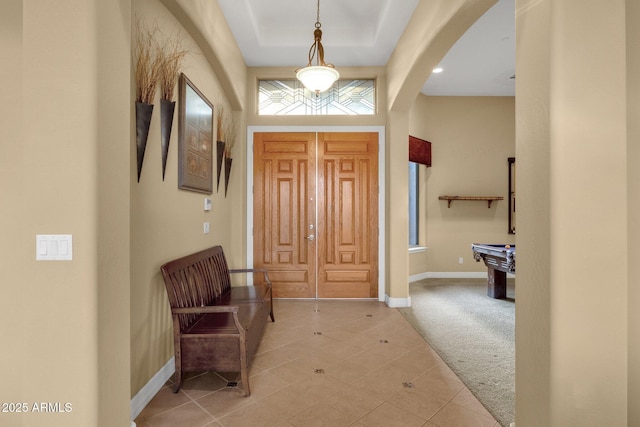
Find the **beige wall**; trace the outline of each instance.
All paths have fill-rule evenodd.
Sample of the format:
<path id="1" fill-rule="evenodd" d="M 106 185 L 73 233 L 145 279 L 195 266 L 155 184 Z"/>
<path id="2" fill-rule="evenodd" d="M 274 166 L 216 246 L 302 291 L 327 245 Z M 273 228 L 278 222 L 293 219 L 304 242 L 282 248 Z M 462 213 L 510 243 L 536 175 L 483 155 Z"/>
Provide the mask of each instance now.
<path id="1" fill-rule="evenodd" d="M 411 274 L 453 272 L 487 272 L 484 264 L 473 261 L 471 243 L 515 243 L 515 236 L 508 234 L 508 165 L 507 158 L 515 156 L 515 99 L 511 97 L 431 97 L 420 94 L 411 111 L 410 134 L 432 142 L 432 168 L 420 167 L 420 184 L 425 197 L 421 200 L 421 245 L 429 247 L 428 251 L 411 255 Z M 489 209 L 486 201 L 454 201 L 449 209 L 447 202 L 437 199 L 442 195 L 481 196 L 504 196 L 504 201 L 494 201 Z M 419 271 L 413 265 L 426 265 L 427 270 Z M 463 264 L 459 264 L 459 258 L 463 258 Z"/>
<path id="2" fill-rule="evenodd" d="M 220 192 L 216 191 L 215 161 L 214 168 L 214 191 L 211 195 L 178 189 L 178 107 L 174 119 L 164 182 L 162 178 L 160 141 L 160 115 L 159 98 L 157 94 L 140 181 L 137 182 L 136 161 L 132 160 L 130 170 L 131 184 L 131 392 L 134 396 L 173 355 L 172 326 L 166 292 L 159 268 L 166 261 L 219 243 L 232 255 L 243 231 L 234 219 L 233 203 L 241 199 L 242 161 L 236 161 L 233 165 L 228 195 L 224 197 L 224 176 L 221 180 Z M 199 47 L 171 13 L 158 0 L 141 0 L 134 3 L 134 15 L 148 28 L 159 25 L 158 39 L 169 37 L 178 38 L 188 51 L 182 70 L 191 82 L 201 91 L 214 106 L 214 115 L 222 107 L 227 114 L 233 113 L 219 81 Z M 206 213 L 202 207 L 206 196 L 212 199 L 212 210 Z M 243 262 L 243 258 L 229 256 L 229 264 L 234 265 Z M 205 221 L 210 223 L 210 234 L 203 234 L 203 225 Z M 132 144 L 131 158 L 136 159 Z M 241 159 L 240 151 L 233 153 Z"/>
<path id="3" fill-rule="evenodd" d="M 567 1 L 518 1 L 517 6 L 517 140 L 519 209 L 527 214 L 519 215 L 517 241 L 519 252 L 517 284 L 519 291 L 516 301 L 516 422 L 518 426 L 626 426 L 628 405 L 628 322 L 627 309 L 629 290 L 627 243 L 630 237 L 627 220 L 627 104 L 625 33 L 625 2 Z"/>
<path id="4" fill-rule="evenodd" d="M 628 98 L 627 125 L 628 129 L 627 142 L 627 167 L 628 175 L 627 182 L 629 233 L 627 242 L 629 265 L 629 277 L 628 281 L 629 295 L 628 309 L 629 315 L 629 329 L 628 333 L 629 345 L 629 389 L 628 402 L 640 402 L 640 344 L 640 285 L 640 263 L 632 261 L 640 259 L 640 246 L 636 244 L 640 236 L 640 170 L 637 166 L 637 159 L 640 159 L 640 120 L 636 120 L 640 115 L 640 3 L 634 0 L 628 0 L 626 4 L 627 8 L 627 94 Z M 634 404 L 629 404 L 629 412 L 628 425 L 640 425 L 640 405 Z"/>
<path id="5" fill-rule="evenodd" d="M 11 426 L 127 425 L 129 417 L 129 385 L 128 202 L 130 63 L 129 34 L 130 2 L 72 1 L 61 3 L 18 1 L 2 2 L 2 39 L 10 53 L 3 65 L 6 99 L 2 104 L 3 132 L 1 155 L 2 230 L 7 242 L 2 251 L 2 335 L 5 340 L 2 353 L 2 402 L 26 402 L 30 411 L 35 402 L 71 403 L 71 412 L 51 414 L 0 415 L 0 425 Z M 73 238 L 73 261 L 35 261 L 35 238 L 36 234 L 71 234 Z"/>
<path id="6" fill-rule="evenodd" d="M 549 154 L 550 135 L 549 122 L 549 92 L 550 2 L 519 2 L 515 5 L 518 9 L 516 16 L 517 43 L 516 82 L 517 93 L 516 100 L 516 150 L 518 165 L 517 187 L 519 216 L 516 242 L 518 249 L 516 316 L 516 351 L 516 416 L 521 425 L 551 425 L 549 409 L 550 355 L 550 266 L 551 262 L 549 213 L 550 205 L 549 191 L 551 184 Z"/>
<path id="7" fill-rule="evenodd" d="M 23 401 L 27 396 L 22 385 L 22 373 L 25 369 L 25 347 L 22 338 L 28 330 L 22 319 L 26 304 L 23 274 L 22 270 L 26 267 L 27 259 L 31 260 L 30 248 L 35 247 L 29 244 L 35 237 L 26 239 L 25 225 L 22 219 L 26 197 L 23 172 L 25 161 L 23 150 L 24 141 L 22 88 L 24 79 L 22 73 L 23 0 L 10 0 L 0 4 L 0 55 L 4 58 L 13 58 L 13 61 L 4 61 L 0 71 L 2 81 L 14 83 L 4 87 L 3 100 L 0 105 L 0 192 L 2 201 L 0 205 L 0 231 L 9 244 L 0 246 L 0 256 L 4 279 L 0 284 L 2 295 L 0 299 L 0 333 L 5 343 L 0 354 L 0 373 L 5 386 L 0 387 L 0 402 Z M 2 421 L 11 426 L 21 426 L 23 417 L 21 414 L 3 414 Z"/>

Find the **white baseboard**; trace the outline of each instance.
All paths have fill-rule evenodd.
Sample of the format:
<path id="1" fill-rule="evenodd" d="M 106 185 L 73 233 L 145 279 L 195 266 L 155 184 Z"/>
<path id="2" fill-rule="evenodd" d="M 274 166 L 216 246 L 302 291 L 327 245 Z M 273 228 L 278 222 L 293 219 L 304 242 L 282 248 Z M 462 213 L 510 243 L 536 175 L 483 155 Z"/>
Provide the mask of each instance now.
<path id="1" fill-rule="evenodd" d="M 424 272 L 409 277 L 409 283 L 411 283 L 425 279 L 432 278 L 476 278 L 487 279 L 487 272 Z M 507 278 L 515 278 L 515 274 L 507 273 Z"/>
<path id="2" fill-rule="evenodd" d="M 130 401 L 131 420 L 135 420 L 142 411 L 175 372 L 175 359 L 173 356 L 142 388 Z M 132 421 L 131 427 L 135 427 L 135 423 Z"/>
<path id="3" fill-rule="evenodd" d="M 482 278 L 487 279 L 487 271 L 483 272 L 429 272 L 427 277 L 430 278 Z"/>
<path id="4" fill-rule="evenodd" d="M 402 298 L 395 298 L 389 297 L 386 293 L 385 295 L 385 302 L 388 307 L 393 308 L 410 307 L 411 305 L 411 299 L 410 297 Z"/>
<path id="5" fill-rule="evenodd" d="M 429 273 L 422 273 L 410 276 L 409 277 L 409 283 L 411 283 L 429 278 Z"/>

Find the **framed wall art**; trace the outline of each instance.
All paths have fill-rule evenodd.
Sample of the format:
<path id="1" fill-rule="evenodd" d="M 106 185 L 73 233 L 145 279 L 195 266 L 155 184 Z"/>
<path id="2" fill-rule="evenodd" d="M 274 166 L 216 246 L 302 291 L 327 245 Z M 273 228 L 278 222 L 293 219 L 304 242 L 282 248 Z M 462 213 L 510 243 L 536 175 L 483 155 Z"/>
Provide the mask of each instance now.
<path id="1" fill-rule="evenodd" d="M 179 189 L 212 194 L 213 188 L 213 106 L 186 76 L 182 73 L 179 79 L 179 118 L 178 141 L 179 148 L 178 171 L 178 185 Z"/>

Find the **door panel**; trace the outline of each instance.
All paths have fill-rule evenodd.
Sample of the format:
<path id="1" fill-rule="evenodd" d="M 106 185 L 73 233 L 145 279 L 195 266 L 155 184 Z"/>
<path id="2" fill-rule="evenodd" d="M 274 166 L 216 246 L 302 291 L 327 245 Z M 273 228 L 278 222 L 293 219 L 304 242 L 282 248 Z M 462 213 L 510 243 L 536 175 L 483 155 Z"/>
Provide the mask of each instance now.
<path id="1" fill-rule="evenodd" d="M 378 148 L 377 133 L 319 133 L 318 141 L 318 298 L 370 298 L 377 297 L 378 285 L 378 266 L 377 262 L 378 246 L 378 187 L 377 183 L 378 171 Z"/>
<path id="2" fill-rule="evenodd" d="M 256 267 L 268 268 L 270 277 L 273 283 L 273 296 L 279 298 L 313 298 L 316 294 L 316 262 L 315 245 L 307 239 L 309 224 L 315 224 L 315 133 L 255 133 L 254 139 L 254 262 Z"/>
<path id="3" fill-rule="evenodd" d="M 274 298 L 376 298 L 378 293 L 378 209 L 378 133 L 254 133 L 254 266 L 268 268 L 273 285 Z M 316 209 L 318 213 L 317 224 L 315 216 Z"/>

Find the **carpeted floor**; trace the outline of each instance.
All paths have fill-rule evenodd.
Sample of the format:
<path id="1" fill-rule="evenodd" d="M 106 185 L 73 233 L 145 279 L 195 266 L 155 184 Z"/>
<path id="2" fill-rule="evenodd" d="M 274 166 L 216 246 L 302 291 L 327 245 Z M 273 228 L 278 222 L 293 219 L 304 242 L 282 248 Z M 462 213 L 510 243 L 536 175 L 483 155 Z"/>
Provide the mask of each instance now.
<path id="1" fill-rule="evenodd" d="M 492 299 L 487 296 L 486 279 L 427 279 L 410 284 L 411 307 L 398 309 L 439 354 L 470 390 L 502 426 L 507 426 L 515 420 L 515 304 L 514 279 L 508 279 L 507 299 L 503 300 Z"/>

